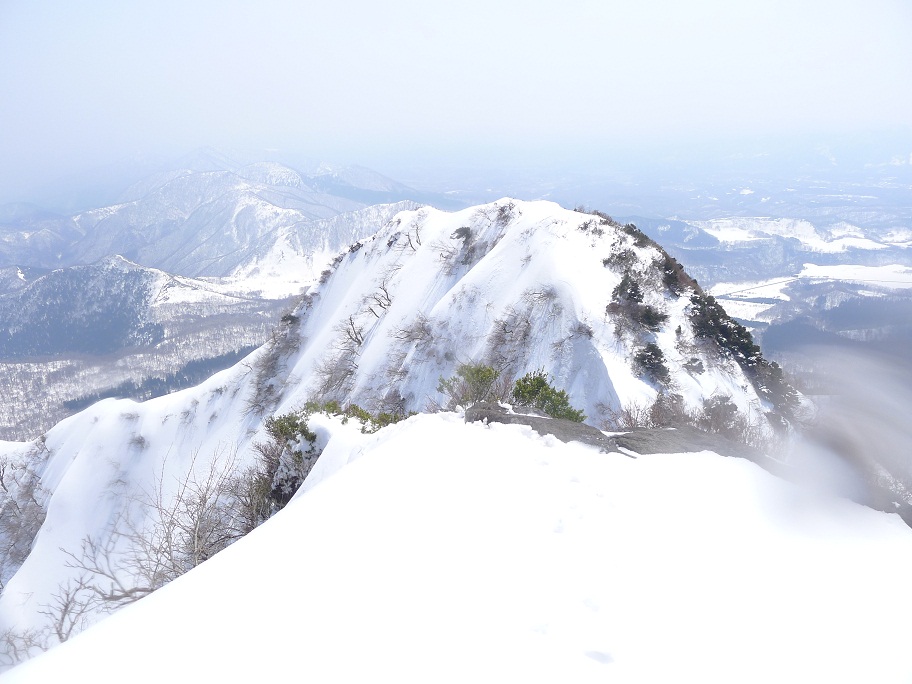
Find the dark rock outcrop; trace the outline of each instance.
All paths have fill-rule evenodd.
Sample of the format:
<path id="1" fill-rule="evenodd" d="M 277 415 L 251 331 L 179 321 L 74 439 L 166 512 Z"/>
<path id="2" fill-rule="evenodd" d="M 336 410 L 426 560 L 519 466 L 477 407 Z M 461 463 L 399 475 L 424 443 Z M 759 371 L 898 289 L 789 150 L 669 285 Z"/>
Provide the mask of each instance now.
<path id="1" fill-rule="evenodd" d="M 551 435 L 563 442 L 577 441 L 589 445 L 598 447 L 604 451 L 616 451 L 616 446 L 614 440 L 595 428 L 586 424 L 562 419 L 557 419 L 540 415 L 511 413 L 497 404 L 482 402 L 465 409 L 465 422 L 481 421 L 489 423 L 498 423 L 527 425 L 540 434 L 545 435 Z"/>
<path id="2" fill-rule="evenodd" d="M 528 413 L 513 413 L 496 404 L 481 402 L 467 409 L 465 413 L 466 422 L 479 421 L 526 425 L 542 435 L 550 434 L 562 442 L 576 441 L 597 447 L 606 452 L 615 452 L 640 454 L 712 451 L 721 455 L 745 458 L 776 474 L 781 470 L 780 464 L 754 448 L 731 441 L 719 435 L 707 433 L 690 426 L 667 428 L 637 429 L 609 436 L 593 427 L 585 424 Z"/>

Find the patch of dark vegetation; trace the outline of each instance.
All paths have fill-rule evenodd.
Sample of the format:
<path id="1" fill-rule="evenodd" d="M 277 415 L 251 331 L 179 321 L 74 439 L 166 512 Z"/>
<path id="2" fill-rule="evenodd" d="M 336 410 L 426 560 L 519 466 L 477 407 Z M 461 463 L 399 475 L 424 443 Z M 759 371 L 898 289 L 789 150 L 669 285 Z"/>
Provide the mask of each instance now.
<path id="1" fill-rule="evenodd" d="M 730 317 L 712 296 L 698 291 L 691 296 L 690 320 L 694 333 L 697 337 L 714 341 L 724 353 L 735 360 L 751 381 L 759 395 L 770 403 L 785 416 L 791 416 L 799 403 L 798 393 L 786 380 L 781 369 L 777 363 L 766 360 L 747 329 Z"/>
<path id="2" fill-rule="evenodd" d="M 539 410 L 552 417 L 578 422 L 583 422 L 586 417 L 582 411 L 571 406 L 566 391 L 554 388 L 549 382 L 543 368 L 526 374 L 515 382 L 512 392 L 512 398 L 516 405 L 532 407 Z"/>
<path id="3" fill-rule="evenodd" d="M 659 385 L 664 386 L 668 385 L 671 379 L 670 373 L 665 363 L 665 358 L 661 349 L 655 343 L 649 342 L 634 355 L 634 364 L 638 371 Z"/>
<path id="4" fill-rule="evenodd" d="M 606 313 L 625 316 L 631 321 L 651 332 L 657 331 L 668 318 L 668 315 L 660 311 L 655 306 L 643 303 L 644 296 L 640 283 L 630 270 L 625 270 L 621 281 L 612 292 L 613 301 L 606 307 Z"/>

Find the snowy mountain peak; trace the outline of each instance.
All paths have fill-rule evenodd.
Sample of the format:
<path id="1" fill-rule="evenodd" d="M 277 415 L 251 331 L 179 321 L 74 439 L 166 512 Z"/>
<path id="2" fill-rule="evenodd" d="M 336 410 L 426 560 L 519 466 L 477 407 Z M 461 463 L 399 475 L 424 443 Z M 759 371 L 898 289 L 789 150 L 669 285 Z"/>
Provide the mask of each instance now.
<path id="1" fill-rule="evenodd" d="M 291 379 L 287 396 L 353 402 L 377 408 L 420 411 L 446 402 L 437 389 L 438 379 L 452 376 L 461 363 L 485 363 L 509 379 L 543 368 L 597 424 L 607 413 L 629 404 L 651 404 L 660 395 L 674 395 L 687 407 L 698 407 L 712 397 L 726 397 L 745 413 L 760 416 L 775 407 L 738 354 L 721 346 L 695 322 L 705 302 L 696 284 L 655 244 L 631 225 L 623 226 L 607 217 L 570 211 L 549 202 L 523 202 L 507 199 L 449 214 L 428 207 L 401 213 L 368 241 L 357 243 L 337 258 L 335 269 L 296 312 L 299 331 L 288 330 L 285 349 L 298 349 L 286 359 Z"/>

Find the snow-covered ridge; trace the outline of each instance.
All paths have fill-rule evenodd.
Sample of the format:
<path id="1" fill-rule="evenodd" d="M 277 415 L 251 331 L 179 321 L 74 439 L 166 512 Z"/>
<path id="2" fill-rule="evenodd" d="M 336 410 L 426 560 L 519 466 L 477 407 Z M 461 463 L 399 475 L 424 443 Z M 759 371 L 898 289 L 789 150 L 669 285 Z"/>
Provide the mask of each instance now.
<path id="1" fill-rule="evenodd" d="M 141 681 L 228 681 L 287 678 L 290 672 L 319 682 L 396 681 L 646 682 L 907 681 L 912 675 L 905 636 L 912 600 L 906 572 L 912 561 L 912 533 L 898 519 L 779 481 L 749 462 L 705 453 L 626 457 L 540 437 L 519 426 L 464 424 L 454 415 L 420 416 L 367 437 L 339 425 L 322 458 L 339 463 L 340 471 L 295 499 L 285 510 L 241 541 L 160 591 L 109 618 L 73 640 L 5 675 L 4 682 L 68 681 L 75 672 L 99 684 L 132 678 Z"/>

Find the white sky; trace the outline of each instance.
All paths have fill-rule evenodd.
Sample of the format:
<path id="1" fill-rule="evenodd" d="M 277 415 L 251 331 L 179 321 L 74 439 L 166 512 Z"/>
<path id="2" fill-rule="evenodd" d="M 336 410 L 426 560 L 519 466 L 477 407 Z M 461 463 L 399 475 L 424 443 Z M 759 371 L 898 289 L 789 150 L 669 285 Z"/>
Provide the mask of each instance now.
<path id="1" fill-rule="evenodd" d="M 629 2 L 570 0 L 558 6 L 553 0 L 434 2 L 416 0 L 305 2 L 290 0 L 193 0 L 120 1 L 6 0 L 0 6 L 0 182 L 7 186 L 138 153 L 179 153 L 201 145 L 270 148 L 382 167 L 417 158 L 464 156 L 484 147 L 543 151 L 661 144 L 670 141 L 830 132 L 838 134 L 908 126 L 912 121 L 912 5 L 906 0 L 718 0 Z"/>

